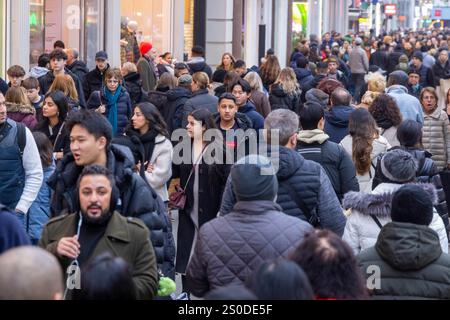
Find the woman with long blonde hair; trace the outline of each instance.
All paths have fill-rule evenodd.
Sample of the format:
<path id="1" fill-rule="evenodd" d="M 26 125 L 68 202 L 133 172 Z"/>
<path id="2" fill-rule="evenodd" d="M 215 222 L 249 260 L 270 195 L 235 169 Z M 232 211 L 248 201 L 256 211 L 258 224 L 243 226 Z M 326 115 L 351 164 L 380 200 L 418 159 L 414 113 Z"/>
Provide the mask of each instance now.
<path id="1" fill-rule="evenodd" d="M 64 93 L 68 99 L 69 111 L 79 108 L 79 99 L 74 80 L 73 81 L 72 77 L 66 74 L 60 74 L 55 76 L 55 78 L 52 84 L 49 89 L 49 92 L 53 92 L 58 90 Z"/>
<path id="2" fill-rule="evenodd" d="M 275 82 L 270 88 L 269 101 L 271 105 L 271 110 L 282 109 L 288 109 L 295 112 L 299 112 L 301 108 L 301 104 L 300 100 L 301 92 L 299 84 L 297 80 L 295 72 L 292 68 L 288 67 L 283 69 L 280 73 Z"/>
<path id="3" fill-rule="evenodd" d="M 271 111 L 270 103 L 267 95 L 264 91 L 262 81 L 258 73 L 252 71 L 248 73 L 244 78 L 250 85 L 252 90 L 251 92 L 250 99 L 254 104 L 258 113 L 260 113 L 265 119 Z"/>

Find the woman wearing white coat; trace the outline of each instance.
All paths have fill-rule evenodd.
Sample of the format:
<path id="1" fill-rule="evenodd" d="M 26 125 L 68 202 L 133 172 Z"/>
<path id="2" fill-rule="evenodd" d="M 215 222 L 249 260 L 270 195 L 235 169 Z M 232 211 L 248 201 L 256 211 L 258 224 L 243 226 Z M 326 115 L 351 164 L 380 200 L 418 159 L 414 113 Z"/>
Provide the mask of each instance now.
<path id="1" fill-rule="evenodd" d="M 134 143 L 139 142 L 140 148 L 139 162 L 137 168 L 140 173 L 154 190 L 161 197 L 163 201 L 167 202 L 169 197 L 168 193 L 167 184 L 172 175 L 172 165 L 173 147 L 170 141 L 166 125 L 160 113 L 154 105 L 150 103 L 140 103 L 135 107 L 132 119 L 132 127 L 126 130 L 126 134 Z"/>
<path id="2" fill-rule="evenodd" d="M 351 192 L 345 195 L 343 202 L 344 208 L 351 209 L 351 213 L 348 217 L 344 233 L 343 238 L 350 246 L 356 254 L 375 245 L 380 231 L 382 227 L 391 221 L 391 204 L 393 196 L 397 190 L 401 188 L 403 184 L 414 182 L 416 174 L 416 164 L 413 157 L 408 153 L 402 150 L 397 149 L 389 152 L 382 158 L 381 165 L 383 176 L 383 182 L 375 188 L 371 194 Z M 435 231 L 439 236 L 441 245 L 443 252 L 448 253 L 448 240 L 444 224 L 441 218 L 435 209 L 432 222 L 429 227 Z M 437 192 L 435 188 L 432 184 L 419 184 L 429 195 L 435 205 L 438 201 Z"/>

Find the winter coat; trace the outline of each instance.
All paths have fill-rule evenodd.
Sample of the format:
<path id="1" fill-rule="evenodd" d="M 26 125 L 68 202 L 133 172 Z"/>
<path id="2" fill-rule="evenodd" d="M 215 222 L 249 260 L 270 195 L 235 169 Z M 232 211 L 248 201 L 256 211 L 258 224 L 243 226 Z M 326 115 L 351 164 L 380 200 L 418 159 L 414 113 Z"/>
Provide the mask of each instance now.
<path id="1" fill-rule="evenodd" d="M 387 140 L 382 136 L 381 136 L 373 141 L 373 149 L 371 155 L 372 163 L 369 171 L 363 175 L 357 174 L 357 178 L 360 186 L 360 191 L 363 192 L 370 193 L 372 190 L 372 185 L 373 179 L 375 175 L 375 169 L 377 165 L 378 160 L 378 156 L 383 153 L 387 152 L 387 150 L 391 149 L 391 146 Z M 353 160 L 353 138 L 349 135 L 344 138 L 340 144 L 345 150 Z"/>
<path id="2" fill-rule="evenodd" d="M 450 227 L 446 197 L 437 166 L 431 158 L 432 155 L 427 151 L 415 148 L 399 147 L 395 147 L 389 150 L 401 149 L 412 155 L 417 165 L 416 178 L 417 181 L 423 183 L 428 183 L 433 184 L 437 191 L 438 203 L 434 206 L 441 217 L 447 230 L 450 231 Z M 382 173 L 380 162 L 384 154 L 383 154 L 378 157 L 378 163 L 375 172 L 375 176 L 373 180 L 372 189 L 374 189 L 380 184 L 388 180 Z"/>
<path id="3" fill-rule="evenodd" d="M 0 77 L 0 92 L 5 96 L 8 89 L 9 89 L 8 85 L 5 80 Z"/>
<path id="4" fill-rule="evenodd" d="M 192 93 L 191 98 L 187 100 L 183 107 L 183 119 L 182 128 L 186 128 L 187 124 L 187 118 L 190 113 L 195 110 L 200 109 L 207 109 L 213 114 L 217 112 L 218 106 L 218 98 L 214 96 L 209 94 L 207 89 L 203 89 Z"/>
<path id="5" fill-rule="evenodd" d="M 422 64 L 420 68 L 416 71 L 420 74 L 420 78 L 419 82 L 420 84 L 423 88 L 428 87 L 434 87 L 435 85 L 435 81 L 432 69 L 426 67 Z"/>
<path id="6" fill-rule="evenodd" d="M 333 142 L 329 141 L 329 136 L 325 134 L 322 130 L 317 129 L 315 130 L 306 130 L 300 131 L 297 137 L 298 141 L 297 146 L 298 151 L 305 159 L 317 162 L 323 167 L 328 177 L 340 202 L 345 194 L 350 191 L 359 191 L 359 185 L 356 176 L 356 170 L 351 158 L 349 156 L 341 146 Z"/>
<path id="7" fill-rule="evenodd" d="M 198 194 L 198 212 L 193 212 L 194 200 L 194 193 L 195 171 L 189 180 L 188 179 L 193 167 L 192 160 L 187 164 L 182 164 L 173 168 L 173 174 L 172 178 L 180 178 L 180 187 L 185 188 L 186 196 L 186 203 L 184 209 L 179 211 L 179 219 L 177 245 L 176 272 L 184 274 L 194 248 L 194 243 L 198 229 L 207 222 L 215 218 L 218 213 L 222 194 L 226 179 L 225 174 L 226 166 L 217 164 L 209 165 L 203 161 L 197 166 L 199 191 Z"/>
<path id="8" fill-rule="evenodd" d="M 106 68 L 102 71 L 97 67 L 89 72 L 86 76 L 85 76 L 83 85 L 84 95 L 88 100 L 94 91 L 100 91 L 101 89 L 104 85 L 104 77 L 106 73 L 109 69 L 110 67 L 109 63 Z"/>
<path id="9" fill-rule="evenodd" d="M 404 54 L 403 49 L 399 48 L 395 48 L 395 50 L 389 54 L 388 59 L 388 67 L 386 71 L 389 73 L 387 74 L 393 73 L 391 72 L 395 71 L 396 67 L 399 63 L 399 58 Z"/>
<path id="10" fill-rule="evenodd" d="M 77 60 L 70 65 L 67 65 L 67 68 L 73 73 L 80 79 L 81 83 L 84 83 L 85 76 L 89 73 L 89 71 L 86 65 L 83 61 Z"/>
<path id="11" fill-rule="evenodd" d="M 324 130 L 326 134 L 330 136 L 330 141 L 337 143 L 340 143 L 348 133 L 349 119 L 351 115 L 355 109 L 350 106 L 333 106 L 330 111 L 325 112 L 325 125 Z"/>
<path id="12" fill-rule="evenodd" d="M 309 90 L 305 95 L 306 102 L 315 102 L 319 104 L 325 109 L 326 109 L 329 103 L 330 96 L 321 90 L 319 89 L 314 89 L 316 88 Z"/>
<path id="13" fill-rule="evenodd" d="M 369 60 L 365 51 L 359 46 L 356 46 L 350 53 L 349 60 L 349 64 L 351 71 L 352 74 L 366 74 L 369 70 Z"/>
<path id="14" fill-rule="evenodd" d="M 386 89 L 386 93 L 392 97 L 396 102 L 399 108 L 403 118 L 403 121 L 408 120 L 412 120 L 417 122 L 423 124 L 423 117 L 424 119 L 423 110 L 421 104 L 419 100 L 413 96 L 408 94 L 408 90 L 406 87 L 399 85 L 394 85 Z"/>
<path id="15" fill-rule="evenodd" d="M 369 62 L 370 65 L 375 65 L 379 67 L 381 69 L 385 71 L 388 69 L 389 57 L 388 52 L 385 50 L 376 50 L 371 56 Z"/>
<path id="16" fill-rule="evenodd" d="M 279 206 L 269 201 L 253 201 L 249 202 L 238 202 L 234 207 L 233 212 L 224 217 L 217 218 L 207 223 L 201 228 L 193 256 L 187 270 L 188 287 L 195 296 L 201 297 L 213 289 L 233 284 L 242 285 L 255 272 L 262 263 L 283 257 L 286 258 L 297 246 L 301 242 L 305 235 L 314 230 L 309 224 L 284 214 Z"/>
<path id="17" fill-rule="evenodd" d="M 269 115 L 272 109 L 270 104 L 269 99 L 265 93 L 255 90 L 251 92 L 250 101 L 254 104 L 257 111 L 260 114 L 265 118 Z"/>
<path id="18" fill-rule="evenodd" d="M 122 87 L 122 92 L 121 92 L 117 102 L 117 128 L 118 130 L 117 135 L 121 135 L 124 133 L 127 126 L 132 116 L 132 107 L 130 97 L 128 93 L 124 87 Z M 101 105 L 107 106 L 108 102 L 102 91 L 94 91 L 91 95 L 89 99 L 87 108 L 95 110 Z M 109 109 L 106 107 L 105 117 L 108 118 Z"/>
<path id="19" fill-rule="evenodd" d="M 208 75 L 209 79 L 212 79 L 212 70 L 206 62 L 204 58 L 202 57 L 195 57 L 188 61 L 187 64 L 189 68 L 191 76 L 192 75 L 198 72 L 204 72 Z"/>
<path id="20" fill-rule="evenodd" d="M 287 109 L 292 111 L 298 113 L 300 106 L 300 99 L 301 91 L 297 91 L 292 93 L 288 93 L 284 91 L 283 87 L 279 84 L 275 83 L 277 84 L 272 85 L 269 96 L 269 100 L 272 110 L 283 109 Z"/>
<path id="21" fill-rule="evenodd" d="M 308 83 L 314 79 L 314 77 L 309 69 L 303 68 L 294 68 L 294 71 L 296 75 L 297 81 L 299 82 L 301 89 L 305 88 L 307 83 Z"/>
<path id="22" fill-rule="evenodd" d="M 398 141 L 397 134 L 397 127 L 391 126 L 393 127 L 391 127 L 387 129 L 380 128 L 381 134 L 389 143 L 392 147 L 400 146 L 400 142 Z"/>
<path id="23" fill-rule="evenodd" d="M 65 123 L 58 123 L 53 129 L 52 135 L 50 132 L 48 124 L 45 120 L 41 122 L 36 125 L 35 130 L 36 131 L 43 133 L 48 137 L 51 142 L 53 146 L 53 152 L 62 152 L 66 154 L 70 152 L 70 134 L 67 129 Z"/>
<path id="24" fill-rule="evenodd" d="M 120 192 L 121 206 L 116 210 L 126 217 L 135 217 L 141 219 L 150 231 L 151 239 L 156 255 L 158 266 L 166 275 L 173 272 L 175 253 L 174 243 L 172 242 L 171 225 L 164 215 L 166 213 L 157 210 L 157 196 L 148 184 L 137 174 L 133 172 L 134 162 L 128 158 L 117 146 L 111 145 L 108 153 L 107 166 L 114 174 L 116 185 Z M 65 209 L 68 212 L 76 212 L 76 186 L 78 178 L 83 168 L 76 165 L 72 154 L 68 154 L 59 162 L 56 170 L 47 183 L 54 192 L 52 199 L 51 206 L 52 216 L 57 216 L 62 214 Z"/>
<path id="25" fill-rule="evenodd" d="M 375 188 L 372 193 L 362 193 L 351 192 L 345 195 L 343 203 L 345 209 L 351 209 L 351 213 L 347 218 L 347 222 L 344 233 L 343 240 L 346 241 L 353 250 L 356 255 L 362 251 L 374 246 L 381 229 L 370 215 L 375 216 L 383 226 L 392 221 L 390 216 L 392 199 L 396 191 L 403 186 L 400 184 L 382 183 Z M 444 224 L 440 216 L 435 211 L 432 222 L 429 227 L 438 233 L 441 247 L 444 252 L 448 253 L 448 241 Z M 429 184 L 417 184 L 421 187 L 429 194 L 435 205 L 438 202 L 437 193 L 433 185 Z"/>
<path id="26" fill-rule="evenodd" d="M 143 57 L 140 57 L 136 65 L 142 81 L 142 87 L 144 91 L 148 93 L 150 91 L 155 89 L 157 84 L 158 79 L 157 76 L 154 64 L 154 62 L 145 56 L 141 56 Z"/>
<path id="27" fill-rule="evenodd" d="M 440 171 L 450 164 L 450 124 L 447 113 L 439 108 L 436 109 L 432 114 L 424 114 L 424 120 L 422 141 L 424 149 L 428 151 L 432 154 L 432 158 Z"/>
<path id="28" fill-rule="evenodd" d="M 46 224 L 49 219 L 51 215 L 50 208 L 51 194 L 51 190 L 47 184 L 49 177 L 54 173 L 56 166 L 53 164 L 43 169 L 44 179 L 39 193 L 30 208 L 27 215 L 27 232 L 31 240 L 35 243 L 40 239 L 44 225 Z"/>
<path id="29" fill-rule="evenodd" d="M 158 287 L 158 277 L 155 253 L 149 241 L 150 234 L 144 223 L 138 219 L 128 218 L 121 216 L 118 212 L 114 212 L 108 223 L 105 232 L 98 241 L 90 257 L 92 259 L 106 252 L 116 257 L 120 257 L 130 264 L 132 271 L 132 277 L 136 292 L 137 299 L 144 300 L 151 300 L 156 294 Z M 43 230 L 42 237 L 39 242 L 39 246 L 51 253 L 57 258 L 65 273 L 72 260 L 68 258 L 57 255 L 57 245 L 60 239 L 66 237 L 73 237 L 76 233 L 79 214 L 70 214 L 61 216 L 50 220 Z"/>
<path id="30" fill-rule="evenodd" d="M 40 67 L 36 66 L 36 67 L 31 68 L 30 73 L 30 77 L 34 77 L 34 78 L 38 79 L 43 76 L 47 74 L 49 71 L 50 70 L 44 67 Z"/>
<path id="31" fill-rule="evenodd" d="M 81 107 L 86 107 L 86 98 L 89 96 L 85 96 L 83 89 L 83 84 L 79 78 L 67 68 L 65 70 L 65 74 L 69 75 L 74 80 L 76 91 L 77 89 L 79 103 Z M 55 78 L 53 72 L 48 72 L 43 76 L 38 79 L 40 87 L 40 94 L 44 95 L 47 94 Z M 86 77 L 85 80 L 86 82 Z"/>
<path id="32" fill-rule="evenodd" d="M 154 105 L 162 115 L 166 112 L 165 111 L 164 109 L 167 103 L 167 91 L 170 89 L 167 87 L 157 87 L 156 90 L 152 90 L 147 94 L 146 99 L 146 100 Z"/>
<path id="33" fill-rule="evenodd" d="M 309 90 L 317 88 L 318 84 L 324 79 L 328 76 L 320 73 L 319 75 L 317 75 L 311 80 L 307 82 L 305 82 L 303 88 L 302 86 L 302 90 L 301 99 L 303 103 L 306 102 L 306 94 Z"/>
<path id="34" fill-rule="evenodd" d="M 435 83 L 434 82 L 435 87 L 440 86 L 440 80 L 443 79 L 450 79 L 450 60 L 447 60 L 445 64 L 443 65 L 438 61 L 437 60 L 432 69 L 434 77 Z"/>
<path id="35" fill-rule="evenodd" d="M 31 130 L 33 130 L 37 124 L 37 121 L 35 116 L 36 112 L 33 106 L 29 105 L 21 105 L 7 102 L 6 105 L 8 118 L 20 123 L 22 123 L 26 126 Z"/>
<path id="36" fill-rule="evenodd" d="M 177 87 L 166 92 L 167 98 L 167 104 L 164 108 L 163 116 L 168 128 L 170 136 L 174 130 L 182 128 L 183 114 L 183 110 L 185 103 L 189 100 L 192 95 L 191 90 L 181 87 Z"/>
<path id="37" fill-rule="evenodd" d="M 373 266 L 378 266 L 381 280 L 380 287 L 373 290 L 371 295 L 376 299 L 450 299 L 450 256 L 442 252 L 439 242 L 439 238 L 435 231 L 426 226 L 404 223 L 390 223 L 381 230 L 375 246 L 361 253 L 357 258 L 362 272 L 369 282 L 374 283 L 368 278 L 373 278 Z"/>
<path id="38" fill-rule="evenodd" d="M 279 158 L 279 168 L 277 173 L 278 185 L 278 193 L 276 202 L 281 206 L 283 212 L 289 215 L 308 221 L 305 214 L 291 195 L 292 192 L 300 197 L 305 207 L 309 210 L 311 215 L 315 212 L 321 228 L 328 229 L 342 236 L 346 221 L 338 199 L 335 195 L 333 188 L 327 175 L 322 167 L 317 163 L 305 159 L 296 151 L 283 147 L 279 147 L 279 154 L 273 153 L 271 157 Z M 236 200 L 232 187 L 231 177 L 229 177 L 224 191 L 220 214 L 225 215 L 231 212 Z"/>
<path id="39" fill-rule="evenodd" d="M 138 72 L 132 72 L 124 76 L 124 85 L 126 89 L 130 96 L 132 106 L 136 106 L 137 104 L 146 100 L 143 94 L 142 89 L 142 81 Z"/>
<path id="40" fill-rule="evenodd" d="M 238 112 L 244 114 L 252 121 L 253 129 L 256 130 L 260 130 L 264 128 L 264 118 L 257 112 L 255 107 L 251 101 L 248 101 L 246 105 L 244 106 L 239 107 Z"/>
<path id="41" fill-rule="evenodd" d="M 0 204 L 0 254 L 1 254 L 8 250 L 12 249 L 16 247 L 30 245 L 30 241 L 23 227 L 17 218 L 14 213 L 10 212 L 6 207 Z"/>

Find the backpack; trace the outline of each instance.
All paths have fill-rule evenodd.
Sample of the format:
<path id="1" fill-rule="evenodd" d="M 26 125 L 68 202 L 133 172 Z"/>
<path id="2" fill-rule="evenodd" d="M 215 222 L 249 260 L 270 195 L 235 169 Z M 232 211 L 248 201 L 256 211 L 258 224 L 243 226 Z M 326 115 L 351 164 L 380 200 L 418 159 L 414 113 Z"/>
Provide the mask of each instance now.
<path id="1" fill-rule="evenodd" d="M 23 156 L 24 151 L 26 144 L 26 129 L 25 125 L 21 123 L 17 123 L 17 140 L 20 151 L 21 159 Z"/>

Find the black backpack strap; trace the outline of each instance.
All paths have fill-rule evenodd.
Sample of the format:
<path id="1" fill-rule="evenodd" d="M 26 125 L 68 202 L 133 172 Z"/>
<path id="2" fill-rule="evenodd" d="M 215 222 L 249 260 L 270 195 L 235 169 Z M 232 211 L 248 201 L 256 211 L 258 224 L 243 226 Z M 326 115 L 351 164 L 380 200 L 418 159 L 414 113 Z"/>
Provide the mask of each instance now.
<path id="1" fill-rule="evenodd" d="M 383 226 L 379 220 L 375 215 L 370 215 L 370 216 L 374 221 L 381 230 L 383 227 Z"/>
<path id="2" fill-rule="evenodd" d="M 21 157 L 23 157 L 24 150 L 26 145 L 26 126 L 21 123 L 17 123 L 17 140 L 20 151 Z"/>

